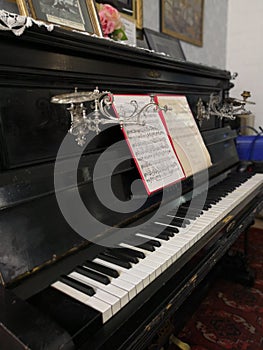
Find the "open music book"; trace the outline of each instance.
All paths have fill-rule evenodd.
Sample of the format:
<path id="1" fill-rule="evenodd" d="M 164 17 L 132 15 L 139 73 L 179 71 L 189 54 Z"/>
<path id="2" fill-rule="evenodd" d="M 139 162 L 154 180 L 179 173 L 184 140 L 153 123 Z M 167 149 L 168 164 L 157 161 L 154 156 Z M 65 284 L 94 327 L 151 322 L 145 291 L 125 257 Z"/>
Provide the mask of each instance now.
<path id="1" fill-rule="evenodd" d="M 114 108 L 116 115 L 124 119 L 123 133 L 147 191 L 150 194 L 160 189 L 170 185 L 210 166 L 211 162 L 210 156 L 207 150 L 194 119 L 185 96 L 167 95 L 155 96 L 155 104 L 150 103 L 150 95 L 114 95 Z M 168 110 L 161 110 L 164 105 L 168 106 Z M 137 113 L 141 111 L 140 118 L 137 118 Z"/>
<path id="2" fill-rule="evenodd" d="M 156 97 L 158 104 L 170 106 L 166 112 L 160 111 L 160 114 L 163 122 L 167 129 L 177 155 L 183 167 L 186 177 L 187 177 L 200 171 L 207 168 L 212 165 L 210 156 L 193 116 L 185 96 L 180 95 L 164 95 Z"/>

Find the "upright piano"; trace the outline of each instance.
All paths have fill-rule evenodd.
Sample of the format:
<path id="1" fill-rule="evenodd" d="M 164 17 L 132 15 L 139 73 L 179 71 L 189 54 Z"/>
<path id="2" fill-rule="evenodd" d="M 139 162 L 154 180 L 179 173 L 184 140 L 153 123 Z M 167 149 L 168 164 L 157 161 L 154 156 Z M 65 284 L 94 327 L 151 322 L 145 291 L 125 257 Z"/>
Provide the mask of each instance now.
<path id="1" fill-rule="evenodd" d="M 177 60 L 145 50 L 86 35 L 57 28 L 50 32 L 44 28 L 30 27 L 19 37 L 10 32 L 1 32 L 0 81 L 0 167 L 0 230 L 1 234 L 0 257 L 0 349 L 47 349 L 143 349 L 162 326 L 190 296 L 209 272 L 228 250 L 237 238 L 251 223 L 262 206 L 262 174 L 238 171 L 239 162 L 235 146 L 235 133 L 222 120 L 212 117 L 198 125 L 212 160 L 212 166 L 208 168 L 209 179 L 208 188 L 202 208 L 191 205 L 193 198 L 197 204 L 206 184 L 201 173 L 147 196 L 145 203 L 133 212 L 118 214 L 97 197 L 94 187 L 110 181 L 114 196 L 125 203 L 132 198 L 132 183 L 141 177 L 125 143 L 110 154 L 112 161 L 125 158 L 111 173 L 101 176 L 94 175 L 95 166 L 101 154 L 113 144 L 124 139 L 119 124 L 101 132 L 84 148 L 78 167 L 78 185 L 74 185 L 74 170 L 67 166 L 61 174 L 65 180 L 63 192 L 70 203 L 72 193 L 78 192 L 89 213 L 111 229 L 99 232 L 90 232 L 92 240 L 85 239 L 72 229 L 60 211 L 54 188 L 54 169 L 57 162 L 69 162 L 80 152 L 72 136 L 72 152 L 57 159 L 58 150 L 70 127 L 70 115 L 64 106 L 50 103 L 52 96 L 72 92 L 76 86 L 79 91 L 108 90 L 115 94 L 174 94 L 186 96 L 193 114 L 197 117 L 197 103 L 200 98 L 206 103 L 213 92 L 227 98 L 232 86 L 230 72 L 216 68 Z M 135 228 L 133 240 L 123 235 L 123 242 L 117 241 L 115 247 L 105 247 L 97 242 L 106 237 L 114 237 L 115 229 Z M 163 231 L 156 236 L 156 222 L 151 219 L 161 203 L 165 191 L 166 201 L 162 205 L 165 212 L 160 219 L 165 221 L 166 214 L 173 219 L 171 224 L 163 225 Z M 136 232 L 137 224 L 145 224 L 145 228 Z M 144 187 L 140 195 L 145 196 Z M 87 232 L 93 229 L 87 225 Z M 194 229 L 188 229 L 194 223 Z"/>

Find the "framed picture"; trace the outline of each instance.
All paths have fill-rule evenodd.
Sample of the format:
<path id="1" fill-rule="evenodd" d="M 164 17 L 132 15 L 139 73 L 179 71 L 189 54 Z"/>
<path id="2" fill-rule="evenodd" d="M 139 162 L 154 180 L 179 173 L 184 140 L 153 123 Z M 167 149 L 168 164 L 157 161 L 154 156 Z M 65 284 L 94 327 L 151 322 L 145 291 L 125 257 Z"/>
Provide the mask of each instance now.
<path id="1" fill-rule="evenodd" d="M 0 0 L 0 9 L 7 11 L 12 13 L 19 14 L 19 11 L 18 6 L 16 2 L 16 0 Z"/>
<path id="2" fill-rule="evenodd" d="M 96 8 L 93 0 L 17 0 L 20 12 L 23 15 L 29 16 L 35 19 L 60 25 L 64 27 L 83 31 L 100 36 L 102 36 L 100 25 L 97 15 Z"/>
<path id="3" fill-rule="evenodd" d="M 136 21 L 136 26 L 138 29 L 142 29 L 143 25 L 143 0 L 96 0 L 97 3 L 105 3 L 109 4 L 113 6 L 120 12 L 125 16 Z"/>
<path id="4" fill-rule="evenodd" d="M 203 20 L 203 16 L 204 0 L 161 0 L 161 32 L 165 33 L 182 40 L 196 45 L 198 46 L 202 46 Z"/>
<path id="5" fill-rule="evenodd" d="M 144 28 L 144 33 L 149 49 L 153 50 L 157 52 L 163 52 L 167 54 L 176 59 L 182 60 L 186 60 L 185 56 L 183 51 L 179 40 L 168 35 L 146 28 Z"/>
<path id="6" fill-rule="evenodd" d="M 128 17 L 121 14 L 121 20 L 125 28 L 125 33 L 128 39 L 124 42 L 131 45 L 136 45 L 136 23 L 134 19 Z"/>

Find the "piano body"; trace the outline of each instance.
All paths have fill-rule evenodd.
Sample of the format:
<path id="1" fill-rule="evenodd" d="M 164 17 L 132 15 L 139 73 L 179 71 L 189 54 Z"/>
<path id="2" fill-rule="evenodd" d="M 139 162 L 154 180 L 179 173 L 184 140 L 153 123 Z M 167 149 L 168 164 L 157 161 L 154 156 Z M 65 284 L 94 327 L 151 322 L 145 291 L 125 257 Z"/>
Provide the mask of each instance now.
<path id="1" fill-rule="evenodd" d="M 178 186 L 182 186 L 179 209 L 172 231 L 168 225 L 158 237 L 154 237 L 155 225 L 151 217 L 160 203 L 163 190 L 150 195 L 141 209 L 132 213 L 120 214 L 106 207 L 96 196 L 94 184 L 108 179 L 93 177 L 94 167 L 101 153 L 112 144 L 123 139 L 119 124 L 101 133 L 84 150 L 78 169 L 78 188 L 74 188 L 72 172 L 68 169 L 63 175 L 67 182 L 64 190 L 70 201 L 70 192 L 78 190 L 87 208 L 98 220 L 112 227 L 136 227 L 137 223 L 145 222 L 144 235 L 149 236 L 149 240 L 134 247 L 128 245 L 121 250 L 108 248 L 84 239 L 69 226 L 59 209 L 54 191 L 54 166 L 58 149 L 70 126 L 69 114 L 63 106 L 50 104 L 51 96 L 71 92 L 77 86 L 80 91 L 91 91 L 98 85 L 100 90 L 109 90 L 113 93 L 185 94 L 195 116 L 198 98 L 207 102 L 211 93 L 219 93 L 227 97 L 232 86 L 229 72 L 188 62 L 179 61 L 143 50 L 57 28 L 48 33 L 45 28 L 31 27 L 19 38 L 9 32 L 1 32 L 0 83 L 1 177 L 0 226 L 1 234 L 0 257 L 0 349 L 143 349 L 166 320 L 182 305 L 242 232 L 251 224 L 255 215 L 262 207 L 262 174 L 237 173 L 239 163 L 234 142 L 235 132 L 214 117 L 202 123 L 202 134 L 214 164 L 209 169 L 209 190 L 203 210 L 188 209 L 193 195 L 193 177 L 166 188 L 166 201 L 164 208 L 170 216 L 178 205 Z M 131 197 L 131 183 L 140 177 L 132 159 L 120 164 L 110 176 L 113 192 L 119 200 L 128 201 Z M 129 153 L 128 147 L 123 147 L 112 154 L 113 159 Z M 188 220 L 197 222 L 197 227 L 185 233 Z M 61 162 L 75 157 L 74 153 L 65 155 Z M 97 233 L 101 237 L 114 234 L 114 231 Z M 79 150 L 72 136 L 72 147 Z M 199 185 L 201 192 L 203 184 L 201 175 Z"/>

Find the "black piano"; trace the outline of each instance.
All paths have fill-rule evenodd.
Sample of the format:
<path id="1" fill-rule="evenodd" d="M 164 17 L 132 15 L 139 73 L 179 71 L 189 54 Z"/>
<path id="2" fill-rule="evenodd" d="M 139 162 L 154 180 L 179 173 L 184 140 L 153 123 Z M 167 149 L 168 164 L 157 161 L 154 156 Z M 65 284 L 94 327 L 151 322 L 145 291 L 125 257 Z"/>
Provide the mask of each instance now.
<path id="1" fill-rule="evenodd" d="M 210 153 L 213 165 L 208 169 L 209 187 L 202 208 L 191 205 L 193 197 L 198 205 L 205 185 L 202 172 L 148 196 L 142 206 L 131 213 L 119 213 L 103 203 L 96 195 L 95 187 L 110 181 L 114 196 L 124 203 L 132 199 L 132 185 L 140 176 L 125 144 L 111 152 L 112 161 L 125 158 L 110 174 L 101 176 L 94 175 L 95 166 L 101 154 L 113 144 L 124 139 L 119 124 L 103 130 L 83 150 L 77 172 L 78 184 L 74 187 L 74 170 L 67 166 L 61 175 L 65 180 L 62 190 L 70 204 L 72 193 L 78 192 L 89 213 L 110 229 L 95 232 L 88 224 L 86 228 L 93 240 L 87 240 L 73 230 L 60 211 L 54 188 L 54 171 L 56 162 L 70 162 L 80 151 L 72 136 L 72 151 L 56 159 L 59 148 L 70 127 L 70 116 L 65 106 L 52 104 L 50 99 L 56 95 L 70 93 L 77 87 L 79 91 L 108 90 L 116 94 L 184 94 L 196 118 L 198 98 L 207 103 L 212 93 L 220 94 L 224 98 L 228 97 L 232 85 L 229 72 L 211 67 L 180 61 L 141 49 L 56 28 L 52 32 L 33 26 L 18 37 L 10 32 L 1 32 L 0 81 L 0 164 L 1 168 L 0 225 L 0 348 L 9 350 L 26 349 L 38 350 L 67 349 L 143 349 L 167 320 L 183 305 L 244 230 L 251 225 L 256 214 L 262 207 L 262 175 L 254 172 L 239 172 L 239 162 L 235 146 L 235 132 L 222 120 L 212 117 L 199 125 L 205 143 Z M 115 230 L 134 228 L 134 237 L 123 236 L 123 242 L 116 238 L 116 247 L 105 247 L 98 243 L 106 237 L 114 238 Z M 163 230 L 156 235 L 156 220 L 151 220 L 165 195 L 166 201 L 162 206 L 164 224 L 166 215 L 172 218 L 172 224 L 163 225 Z M 137 224 L 145 224 L 145 228 L 136 235 Z M 184 232 L 192 221 L 196 223 L 195 229 Z M 147 194 L 142 186 L 138 200 Z"/>

